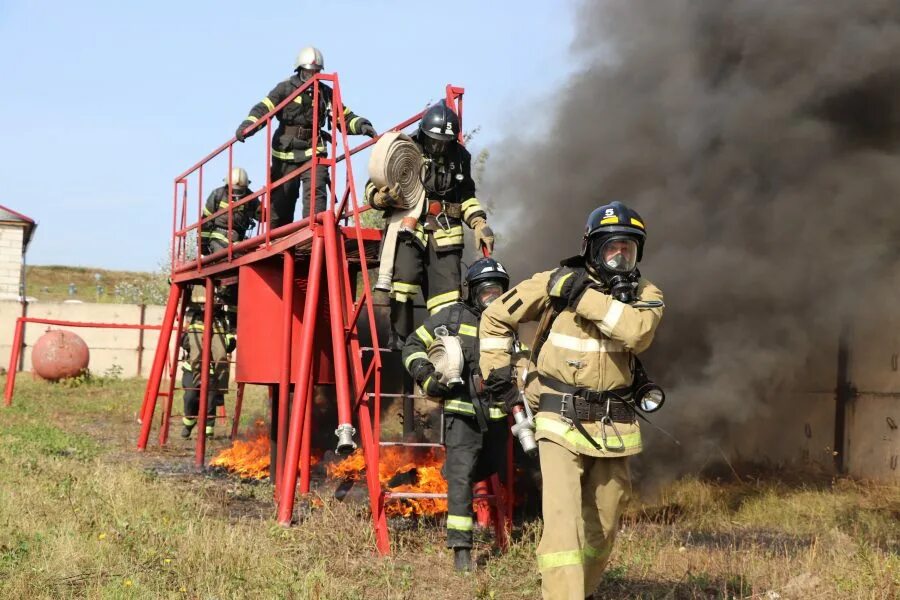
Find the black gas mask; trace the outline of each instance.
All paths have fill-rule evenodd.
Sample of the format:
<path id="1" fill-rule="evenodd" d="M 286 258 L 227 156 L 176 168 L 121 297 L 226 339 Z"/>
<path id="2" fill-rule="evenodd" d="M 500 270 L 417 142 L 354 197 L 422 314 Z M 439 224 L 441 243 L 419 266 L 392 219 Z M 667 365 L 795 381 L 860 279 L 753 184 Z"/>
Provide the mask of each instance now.
<path id="1" fill-rule="evenodd" d="M 436 139 L 427 135 L 424 135 L 422 141 L 422 146 L 426 155 L 431 156 L 440 156 L 444 155 L 449 147 L 451 140 L 447 139 Z"/>
<path id="2" fill-rule="evenodd" d="M 473 307 L 481 313 L 486 307 L 503 294 L 505 290 L 504 286 L 501 282 L 489 280 L 478 283 L 473 290 L 470 291 L 470 301 Z"/>
<path id="3" fill-rule="evenodd" d="M 301 82 L 305 82 L 312 78 L 312 77 L 321 70 L 313 69 L 299 68 L 297 72 Z"/>
<path id="4" fill-rule="evenodd" d="M 612 235 L 608 236 L 598 236 L 588 241 L 588 251 L 585 258 L 590 269 L 600 278 L 612 297 L 624 303 L 630 304 L 636 302 L 639 279 L 639 274 L 636 269 L 639 251 L 638 241 L 632 236 L 626 235 Z"/>

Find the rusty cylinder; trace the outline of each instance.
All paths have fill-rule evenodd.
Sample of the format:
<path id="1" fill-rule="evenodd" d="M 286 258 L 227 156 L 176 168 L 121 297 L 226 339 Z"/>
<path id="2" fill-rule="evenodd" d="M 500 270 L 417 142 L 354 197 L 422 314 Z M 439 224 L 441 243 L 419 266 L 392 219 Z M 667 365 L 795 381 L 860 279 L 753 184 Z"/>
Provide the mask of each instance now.
<path id="1" fill-rule="evenodd" d="M 54 381 L 77 376 L 87 371 L 90 355 L 88 347 L 81 337 L 71 331 L 61 330 L 49 330 L 38 339 L 32 350 L 32 361 L 33 371 L 43 379 Z"/>

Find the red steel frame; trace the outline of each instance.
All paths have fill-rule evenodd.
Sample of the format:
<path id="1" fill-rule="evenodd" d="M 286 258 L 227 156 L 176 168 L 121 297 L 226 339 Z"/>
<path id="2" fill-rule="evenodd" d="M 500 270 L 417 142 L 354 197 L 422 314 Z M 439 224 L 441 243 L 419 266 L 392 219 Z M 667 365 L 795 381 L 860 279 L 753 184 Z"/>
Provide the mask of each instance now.
<path id="1" fill-rule="evenodd" d="M 350 156 L 376 143 L 371 139 L 353 148 L 349 145 L 340 86 L 336 74 L 317 74 L 246 130 L 266 129 L 266 183 L 262 188 L 204 218 L 202 214 L 204 166 L 226 151 L 230 174 L 236 138 L 231 138 L 175 179 L 173 203 L 172 282 L 154 361 L 143 400 L 138 450 L 146 449 L 158 396 L 167 396 L 166 412 L 170 412 L 172 391 L 161 395 L 159 388 L 173 331 L 181 332 L 189 286 L 203 282 L 208 300 L 213 297 L 214 279 L 235 275 L 238 267 L 281 254 L 283 258 L 282 291 L 284 335 L 278 381 L 277 418 L 275 483 L 278 521 L 286 526 L 291 522 L 299 477 L 299 493 L 309 492 L 312 397 L 318 366 L 314 351 L 322 296 L 327 301 L 339 430 L 350 431 L 354 414 L 365 459 L 367 484 L 378 552 L 385 554 L 391 551 L 383 502 L 405 495 L 384 492 L 378 479 L 382 368 L 364 243 L 380 240 L 380 232 L 361 227 L 359 215 L 369 208 L 358 205 Z M 332 87 L 332 145 L 327 158 L 316 153 L 298 169 L 277 180 L 271 181 L 271 151 L 272 121 L 280 110 L 312 85 L 314 107 L 311 148 L 319 148 L 318 94 L 326 82 Z M 270 191 L 311 169 L 310 208 L 315 207 L 316 167 L 322 163 L 330 168 L 328 210 L 271 230 Z M 209 255 L 189 257 L 189 236 L 193 231 L 198 240 L 203 224 L 227 212 L 230 225 L 234 209 L 255 199 L 261 199 L 263 217 L 257 234 Z M 309 248 L 308 272 L 299 274 L 307 282 L 299 344 L 292 348 L 290 335 L 296 274 L 295 248 Z M 488 482 L 494 494 L 479 494 L 493 500 L 499 546 L 506 547 L 512 494 L 504 497 L 497 475 Z M 202 369 L 199 418 L 195 463 L 199 469 L 205 465 L 205 426 L 209 369 Z M 363 365 L 358 322 L 364 309 L 367 314 L 373 352 L 369 366 Z M 362 288 L 354 299 L 353 271 L 347 253 L 347 243 L 355 240 Z M 197 177 L 197 222 L 187 223 L 189 177 Z M 205 311 L 202 361 L 209 364 L 212 311 Z M 447 85 L 446 98 L 462 118 L 463 88 Z M 298 356 L 293 409 L 288 420 L 288 399 L 293 352 Z M 345 190 L 338 204 L 336 193 L 337 164 L 345 160 Z M 237 431 L 243 389 L 239 384 L 232 434 Z M 422 111 L 390 129 L 401 130 L 419 121 Z M 350 226 L 338 226 L 338 221 L 353 219 Z M 231 198 L 231 177 L 226 178 Z M 162 430 L 159 442 L 166 443 Z"/>
<path id="2" fill-rule="evenodd" d="M 128 329 L 147 330 L 159 330 L 163 327 L 156 325 L 72 321 L 41 318 L 23 316 L 17 318 L 14 333 L 6 384 L 4 392 L 4 406 L 11 406 L 14 393 L 16 378 L 21 352 L 23 346 L 24 326 L 27 323 L 43 324 L 61 327 L 90 328 Z"/>

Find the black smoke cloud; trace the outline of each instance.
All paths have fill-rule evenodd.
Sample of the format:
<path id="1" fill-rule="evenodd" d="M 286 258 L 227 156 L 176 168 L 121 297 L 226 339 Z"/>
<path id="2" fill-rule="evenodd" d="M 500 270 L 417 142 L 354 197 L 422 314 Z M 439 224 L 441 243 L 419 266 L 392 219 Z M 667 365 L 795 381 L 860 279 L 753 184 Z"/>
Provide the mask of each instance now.
<path id="1" fill-rule="evenodd" d="M 495 149 L 484 186 L 497 211 L 495 220 L 504 235 L 497 254 L 519 278 L 553 267 L 559 259 L 578 251 L 585 218 L 594 207 L 617 198 L 639 210 L 648 225 L 648 241 L 641 272 L 666 293 L 667 311 L 647 362 L 656 377 L 670 387 L 670 403 L 659 420 L 686 443 L 677 453 L 660 438 L 651 446 L 676 458 L 684 470 L 698 467 L 736 431 L 755 436 L 753 424 L 785 410 L 785 390 L 834 387 L 833 354 L 810 370 L 810 358 L 823 348 L 834 348 L 842 320 L 873 321 L 900 296 L 897 274 L 900 208 L 900 3 L 886 0 L 665 0 L 623 0 L 586 3 L 580 7 L 573 55 L 586 65 L 542 105 L 530 107 L 547 127 L 539 137 L 507 140 Z"/>

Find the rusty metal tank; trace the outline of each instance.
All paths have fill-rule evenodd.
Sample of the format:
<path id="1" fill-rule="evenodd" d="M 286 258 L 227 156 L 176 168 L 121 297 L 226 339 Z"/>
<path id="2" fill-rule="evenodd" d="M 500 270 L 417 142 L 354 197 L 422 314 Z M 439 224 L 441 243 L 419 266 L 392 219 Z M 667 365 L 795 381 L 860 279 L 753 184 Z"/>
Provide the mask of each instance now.
<path id="1" fill-rule="evenodd" d="M 52 381 L 78 376 L 87 370 L 90 356 L 89 349 L 85 342 L 76 334 L 70 331 L 62 330 L 49 330 L 38 339 L 32 350 L 32 361 L 33 371 L 42 378 Z"/>

